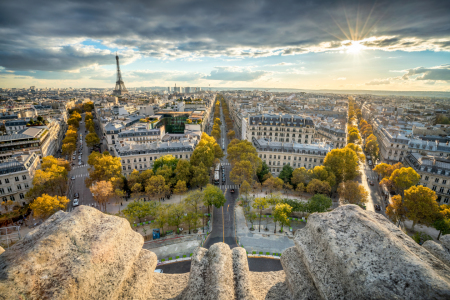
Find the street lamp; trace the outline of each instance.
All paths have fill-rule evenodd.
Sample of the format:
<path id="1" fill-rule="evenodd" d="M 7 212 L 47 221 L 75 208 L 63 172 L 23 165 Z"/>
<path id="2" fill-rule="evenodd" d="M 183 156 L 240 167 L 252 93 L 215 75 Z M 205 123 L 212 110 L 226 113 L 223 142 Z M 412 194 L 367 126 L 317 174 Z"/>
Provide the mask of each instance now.
<path id="1" fill-rule="evenodd" d="M 202 211 L 202 220 L 203 226 L 202 231 L 204 234 L 204 226 L 205 228 L 204 223 L 204 206 L 200 206 L 200 207 Z"/>

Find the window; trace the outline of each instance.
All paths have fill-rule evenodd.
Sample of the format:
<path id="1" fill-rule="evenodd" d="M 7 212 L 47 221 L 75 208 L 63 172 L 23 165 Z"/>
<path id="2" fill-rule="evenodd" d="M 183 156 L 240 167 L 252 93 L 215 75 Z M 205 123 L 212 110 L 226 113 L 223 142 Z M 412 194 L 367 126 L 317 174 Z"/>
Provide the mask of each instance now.
<path id="1" fill-rule="evenodd" d="M 130 159 L 127 159 L 127 163 L 130 163 Z"/>
<path id="2" fill-rule="evenodd" d="M 0 194 L 4 194 L 5 193 L 3 188 L 0 188 Z M 450 192 L 450 189 L 449 190 Z"/>
<path id="3" fill-rule="evenodd" d="M 144 156 L 143 161 L 146 162 L 146 158 Z"/>
<path id="4" fill-rule="evenodd" d="M 438 183 L 439 182 L 439 178 L 436 178 L 435 181 L 435 183 Z"/>
<path id="5" fill-rule="evenodd" d="M 21 184 L 18 184 L 17 187 L 18 190 L 21 190 L 22 189 Z"/>
<path id="6" fill-rule="evenodd" d="M 12 192 L 12 188 L 10 187 L 7 188 L 8 192 Z"/>
<path id="7" fill-rule="evenodd" d="M 11 201 L 15 201 L 15 199 L 14 195 L 11 195 L 10 198 Z"/>
<path id="8" fill-rule="evenodd" d="M 446 184 L 446 181 L 448 180 L 443 179 L 442 182 L 442 184 Z"/>
<path id="9" fill-rule="evenodd" d="M 20 193 L 19 195 L 20 199 L 24 199 L 25 198 L 23 193 Z"/>
<path id="10" fill-rule="evenodd" d="M 429 179 L 429 177 L 427 176 L 425 176 L 425 180 L 428 181 Z"/>
<path id="11" fill-rule="evenodd" d="M 3 201 L 7 201 L 7 197 L 3 197 L 2 199 Z"/>
<path id="12" fill-rule="evenodd" d="M 436 191 L 437 187 L 438 186 L 433 185 L 432 190 L 435 191 Z"/>
<path id="13" fill-rule="evenodd" d="M 123 170 L 126 170 L 126 168 L 127 167 L 123 166 Z"/>
<path id="14" fill-rule="evenodd" d="M 448 203 L 449 202 L 449 198 L 447 196 L 444 200 L 444 203 Z"/>
<path id="15" fill-rule="evenodd" d="M 441 187 L 439 191 L 441 193 L 445 192 L 444 191 L 444 187 Z"/>
<path id="16" fill-rule="evenodd" d="M 22 178 L 24 180 L 28 179 L 27 178 L 26 175 L 23 175 Z"/>
<path id="17" fill-rule="evenodd" d="M 9 179 L 7 177 L 5 180 L 5 183 L 9 183 Z"/>
<path id="18" fill-rule="evenodd" d="M 136 158 L 134 158 L 134 162 L 136 162 Z"/>
<path id="19" fill-rule="evenodd" d="M 141 158 L 139 158 L 139 162 L 141 162 Z"/>
<path id="20" fill-rule="evenodd" d="M 0 179 L 0 184 L 2 184 L 1 180 Z"/>
<path id="21" fill-rule="evenodd" d="M 29 188 L 29 187 L 28 183 L 26 183 L 24 184 L 25 188 Z"/>
<path id="22" fill-rule="evenodd" d="M 128 165 L 128 170 L 131 170 L 131 167 L 132 166 Z"/>

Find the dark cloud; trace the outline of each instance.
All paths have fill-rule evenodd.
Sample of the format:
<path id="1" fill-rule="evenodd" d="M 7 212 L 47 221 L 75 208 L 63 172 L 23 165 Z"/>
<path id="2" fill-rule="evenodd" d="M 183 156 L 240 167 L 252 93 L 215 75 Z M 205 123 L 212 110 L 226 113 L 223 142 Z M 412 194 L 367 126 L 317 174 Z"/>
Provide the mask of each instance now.
<path id="1" fill-rule="evenodd" d="M 450 81 L 450 65 L 442 65 L 440 66 L 431 68 L 417 67 L 419 68 L 409 69 L 401 78 L 407 80 L 410 79 L 420 80 L 441 81 Z"/>
<path id="2" fill-rule="evenodd" d="M 216 67 L 211 73 L 210 75 L 204 77 L 204 79 L 210 80 L 233 81 L 253 81 L 258 79 L 267 74 L 267 72 L 263 71 L 253 71 L 236 68 L 228 67 Z"/>
<path id="3" fill-rule="evenodd" d="M 254 57 L 280 54 L 289 55 L 315 51 L 310 48 L 326 43 L 321 49 L 329 50 L 341 47 L 340 41 L 352 39 L 359 40 L 373 36 L 386 38 L 367 43 L 376 48 L 392 47 L 396 49 L 419 46 L 428 49 L 448 49 L 450 37 L 450 1 L 427 0 L 394 1 L 388 0 L 340 0 L 305 1 L 291 0 L 265 1 L 236 0 L 218 1 L 205 0 L 193 1 L 172 0 L 167 1 L 132 0 L 128 1 L 102 1 L 16 0 L 0 2 L 0 65 L 13 70 L 71 70 L 97 64 L 114 64 L 107 51 L 92 52 L 75 45 L 86 39 L 100 40 L 113 47 L 131 47 L 139 54 L 167 59 L 194 56 L 229 56 Z"/>

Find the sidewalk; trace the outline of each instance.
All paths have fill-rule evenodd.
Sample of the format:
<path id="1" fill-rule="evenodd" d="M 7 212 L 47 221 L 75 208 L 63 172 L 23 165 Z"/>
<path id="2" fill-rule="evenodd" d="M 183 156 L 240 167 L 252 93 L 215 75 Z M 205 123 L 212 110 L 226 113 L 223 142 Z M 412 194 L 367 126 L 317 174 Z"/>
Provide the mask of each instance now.
<path id="1" fill-rule="evenodd" d="M 236 234 L 239 244 L 245 248 L 248 253 L 252 253 L 254 251 L 260 252 L 281 253 L 288 248 L 294 246 L 293 235 L 286 226 L 284 229 L 286 232 L 282 233 L 277 232 L 275 235 L 273 232 L 274 227 L 269 225 L 269 231 L 263 231 L 263 222 L 261 222 L 261 232 L 256 231 L 250 231 L 245 218 L 242 207 L 236 206 L 235 210 L 236 230 Z M 277 230 L 279 230 L 280 226 L 277 226 Z"/>

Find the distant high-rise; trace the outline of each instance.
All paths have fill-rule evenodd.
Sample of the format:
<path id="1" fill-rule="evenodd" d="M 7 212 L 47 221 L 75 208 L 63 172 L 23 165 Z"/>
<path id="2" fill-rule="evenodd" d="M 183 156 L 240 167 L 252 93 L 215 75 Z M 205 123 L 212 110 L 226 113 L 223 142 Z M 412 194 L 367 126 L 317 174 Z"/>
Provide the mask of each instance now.
<path id="1" fill-rule="evenodd" d="M 119 58 L 117 54 L 116 54 L 117 72 L 117 79 L 115 88 L 113 94 L 116 95 L 122 95 L 128 92 L 126 88 L 122 79 L 121 72 L 120 73 Z"/>

